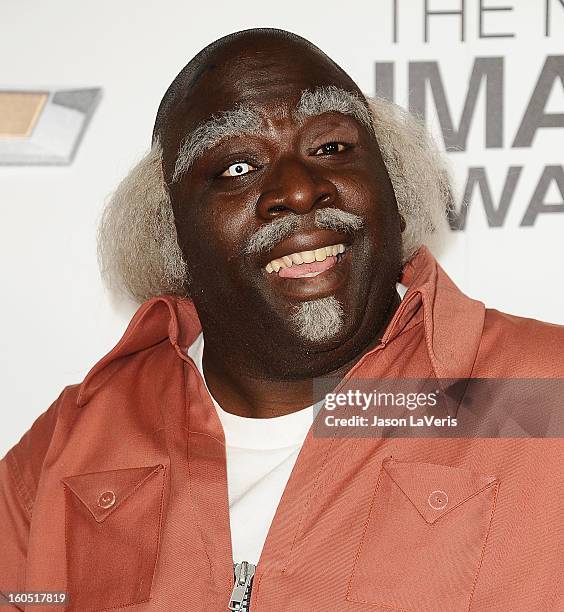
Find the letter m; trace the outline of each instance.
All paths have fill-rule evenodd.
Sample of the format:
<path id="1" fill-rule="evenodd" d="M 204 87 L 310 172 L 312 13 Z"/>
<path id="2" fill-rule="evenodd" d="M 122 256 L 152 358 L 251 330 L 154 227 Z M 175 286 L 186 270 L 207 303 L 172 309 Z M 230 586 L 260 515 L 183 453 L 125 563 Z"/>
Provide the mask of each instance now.
<path id="1" fill-rule="evenodd" d="M 467 147 L 467 141 L 481 86 L 485 82 L 486 103 L 485 108 L 485 148 L 501 148 L 503 144 L 503 97 L 504 63 L 503 57 L 475 58 L 458 129 L 454 126 L 438 64 L 436 61 L 409 62 L 409 110 L 423 118 L 428 124 L 427 109 L 427 88 L 428 84 L 434 101 L 445 146 L 448 151 L 464 151 Z"/>

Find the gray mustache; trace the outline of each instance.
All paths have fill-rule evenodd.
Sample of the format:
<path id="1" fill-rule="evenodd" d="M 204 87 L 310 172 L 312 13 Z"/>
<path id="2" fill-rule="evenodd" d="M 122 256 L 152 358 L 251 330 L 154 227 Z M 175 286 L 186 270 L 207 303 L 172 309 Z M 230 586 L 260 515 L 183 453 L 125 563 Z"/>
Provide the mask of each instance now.
<path id="1" fill-rule="evenodd" d="M 245 255 L 254 255 L 271 249 L 279 242 L 293 234 L 298 228 L 302 216 L 294 213 L 289 213 L 281 217 L 277 218 L 260 228 L 250 237 L 244 250 Z M 317 228 L 346 232 L 355 232 L 363 226 L 364 220 L 360 216 L 334 208 L 323 208 L 315 211 L 314 224 Z"/>

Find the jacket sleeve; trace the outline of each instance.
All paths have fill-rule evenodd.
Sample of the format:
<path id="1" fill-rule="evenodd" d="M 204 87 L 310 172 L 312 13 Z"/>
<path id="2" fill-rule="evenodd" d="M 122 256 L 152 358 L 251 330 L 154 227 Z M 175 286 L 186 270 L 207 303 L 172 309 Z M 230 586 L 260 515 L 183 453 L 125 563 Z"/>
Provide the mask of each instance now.
<path id="1" fill-rule="evenodd" d="M 25 583 L 25 569 L 27 546 L 31 515 L 15 480 L 8 463 L 8 456 L 0 461 L 0 539 L 3 549 L 0 558 L 0 593 L 11 591 L 23 591 Z M 0 600 L 4 597 L 0 594 Z"/>
<path id="2" fill-rule="evenodd" d="M 63 393 L 60 398 L 44 413 L 35 421 L 31 428 L 0 462 L 0 539 L 2 551 L 0 555 L 0 606 L 3 598 L 2 593 L 13 591 L 24 591 L 25 585 L 28 541 L 35 498 L 44 460 L 50 445 L 57 420 L 59 405 Z"/>

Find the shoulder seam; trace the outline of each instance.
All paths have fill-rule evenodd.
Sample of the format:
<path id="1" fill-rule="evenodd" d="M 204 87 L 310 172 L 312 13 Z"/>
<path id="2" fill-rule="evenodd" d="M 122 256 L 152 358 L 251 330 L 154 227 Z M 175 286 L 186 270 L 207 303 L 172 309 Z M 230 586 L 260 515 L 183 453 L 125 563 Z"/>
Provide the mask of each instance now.
<path id="1" fill-rule="evenodd" d="M 22 506 L 31 520 L 32 515 L 33 503 L 33 498 L 30 494 L 23 480 L 17 460 L 14 454 L 10 451 L 6 456 L 8 471 L 12 478 Z"/>

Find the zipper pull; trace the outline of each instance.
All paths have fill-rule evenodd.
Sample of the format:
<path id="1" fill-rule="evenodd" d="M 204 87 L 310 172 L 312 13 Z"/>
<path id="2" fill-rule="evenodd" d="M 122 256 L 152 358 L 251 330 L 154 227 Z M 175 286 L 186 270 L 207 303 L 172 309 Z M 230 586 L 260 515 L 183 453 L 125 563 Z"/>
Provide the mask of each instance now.
<path id="1" fill-rule="evenodd" d="M 256 566 L 250 563 L 245 561 L 235 564 L 234 572 L 235 574 L 235 583 L 230 598 L 228 609 L 235 612 L 242 612 L 247 610 L 252 580 L 255 574 Z"/>

